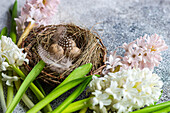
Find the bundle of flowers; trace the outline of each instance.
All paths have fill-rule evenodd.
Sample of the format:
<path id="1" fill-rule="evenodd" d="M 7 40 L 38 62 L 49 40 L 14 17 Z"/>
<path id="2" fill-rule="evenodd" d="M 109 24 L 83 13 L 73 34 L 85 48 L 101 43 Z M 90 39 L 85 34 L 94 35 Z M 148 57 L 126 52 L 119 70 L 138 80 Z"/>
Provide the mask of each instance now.
<path id="1" fill-rule="evenodd" d="M 168 113 L 170 110 L 170 101 L 155 105 L 161 96 L 163 83 L 158 75 L 153 72 L 155 66 L 159 66 L 162 59 L 161 52 L 166 50 L 168 47 L 162 37 L 156 34 L 151 36 L 146 35 L 137 39 L 129 44 L 125 43 L 116 49 L 124 48 L 125 52 L 123 56 L 116 55 L 116 50 L 110 53 L 110 55 L 105 62 L 106 50 L 100 38 L 91 33 L 89 30 L 82 29 L 77 26 L 68 24 L 66 25 L 48 25 L 52 23 L 51 17 L 55 15 L 57 11 L 56 7 L 60 2 L 57 0 L 28 0 L 21 11 L 21 16 L 17 17 L 17 1 L 15 1 L 13 8 L 11 11 L 12 22 L 11 24 L 10 37 L 7 37 L 7 28 L 2 29 L 0 37 L 0 72 L 2 76 L 0 76 L 0 102 L 4 113 L 12 113 L 15 108 L 22 98 L 22 100 L 29 109 L 27 113 L 41 112 L 62 113 L 74 112 L 80 110 L 81 113 L 85 113 L 89 107 L 95 113 L 111 113 L 115 112 L 120 113 L 126 113 L 130 112 L 137 113 L 148 113 L 152 112 L 163 113 L 161 112 Z M 63 80 L 47 95 L 41 85 L 37 80 L 35 85 L 33 82 L 42 72 L 46 76 L 50 77 L 49 81 L 56 77 L 60 80 L 63 76 L 53 76 L 59 74 L 63 75 L 67 73 Z M 50 104 L 51 102 L 74 87 L 76 88 L 60 105 L 53 109 Z M 75 102 L 73 102 L 86 88 L 88 86 L 87 93 L 91 92 L 89 97 Z M 38 102 L 35 104 L 25 93 L 29 87 L 37 98 Z M 3 86 L 6 82 L 7 88 L 7 101 L 5 101 Z M 17 90 L 14 99 L 14 86 Z M 20 35 L 18 42 L 16 38 L 17 32 L 19 37 Z M 74 29 L 74 33 L 70 31 Z M 26 43 L 26 47 L 22 46 Z M 21 46 L 26 48 L 20 48 Z"/>
<path id="2" fill-rule="evenodd" d="M 92 92 L 92 96 L 95 96 L 91 99 L 92 105 L 91 109 L 93 109 L 97 111 L 98 112 L 104 112 L 104 113 L 110 110 L 113 111 L 117 111 L 118 113 L 127 112 L 131 112 L 136 109 L 142 108 L 146 105 L 148 106 L 153 104 L 158 101 L 161 94 L 163 83 L 158 75 L 154 73 L 153 72 L 154 67 L 159 65 L 162 59 L 161 55 L 161 51 L 163 51 L 167 49 L 168 48 L 164 41 L 161 37 L 156 34 L 150 37 L 146 35 L 143 37 L 141 37 L 134 41 L 129 44 L 125 43 L 119 48 L 124 48 L 125 52 L 123 57 L 116 55 L 116 51 L 112 52 L 105 63 L 107 64 L 106 68 L 103 71 L 104 77 L 98 78 L 94 76 L 89 86 L 90 86 L 89 90 Z"/>

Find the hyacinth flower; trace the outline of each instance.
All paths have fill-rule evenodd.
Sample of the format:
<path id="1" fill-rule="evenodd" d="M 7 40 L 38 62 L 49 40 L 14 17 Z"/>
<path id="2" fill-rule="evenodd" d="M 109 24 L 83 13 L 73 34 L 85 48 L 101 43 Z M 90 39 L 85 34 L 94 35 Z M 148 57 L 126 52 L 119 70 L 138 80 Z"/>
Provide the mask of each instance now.
<path id="1" fill-rule="evenodd" d="M 136 109 L 140 109 L 141 107 L 152 105 L 159 100 L 159 96 L 160 97 L 163 83 L 158 75 L 154 73 L 152 73 L 152 71 L 147 68 L 145 68 L 142 70 L 138 68 L 137 69 L 133 68 L 135 69 L 121 70 L 118 72 L 114 73 L 110 72 L 106 75 L 103 76 L 105 77 L 100 77 L 100 78 L 93 76 L 93 80 L 92 80 L 89 85 L 89 89 L 92 93 L 91 96 L 91 101 L 92 107 L 91 105 L 90 109 L 94 110 L 98 113 L 100 112 L 104 113 L 108 113 L 110 110 L 118 113 L 131 112 Z"/>
<path id="2" fill-rule="evenodd" d="M 22 34 L 19 40 L 17 45 L 20 46 L 21 42 L 25 39 L 33 27 L 37 27 L 41 25 L 48 25 L 53 23 L 53 17 L 57 12 L 57 7 L 59 3 L 59 0 L 27 0 L 25 5 L 24 6 L 21 10 L 21 16 L 18 17 L 20 18 L 15 18 L 15 19 L 17 26 L 17 30 L 18 34 Z"/>
<path id="3" fill-rule="evenodd" d="M 125 50 L 124 57 L 121 57 L 116 55 L 116 51 L 115 50 L 114 55 L 112 54 L 109 56 L 107 62 L 106 61 L 107 66 L 105 70 L 106 70 L 107 73 L 109 71 L 114 72 L 110 70 L 111 68 L 114 69 L 118 68 L 121 69 L 138 68 L 142 69 L 147 68 L 148 68 L 151 70 L 153 70 L 156 65 L 157 67 L 160 63 L 162 59 L 161 54 L 161 52 L 166 50 L 168 47 L 165 43 L 165 42 L 161 37 L 156 34 L 151 36 L 146 35 L 143 37 L 141 37 L 130 43 L 129 44 L 125 43 L 120 47 L 123 48 Z M 117 65 L 112 65 L 115 64 Z"/>
<path id="4" fill-rule="evenodd" d="M 26 59 L 26 55 L 28 54 L 22 52 L 23 50 L 24 49 L 19 49 L 12 40 L 11 38 L 5 36 L 1 36 L 0 45 L 0 72 L 7 71 L 7 70 L 11 70 L 12 68 L 12 66 L 18 67 L 22 65 L 24 62 L 29 63 L 28 59 Z"/>

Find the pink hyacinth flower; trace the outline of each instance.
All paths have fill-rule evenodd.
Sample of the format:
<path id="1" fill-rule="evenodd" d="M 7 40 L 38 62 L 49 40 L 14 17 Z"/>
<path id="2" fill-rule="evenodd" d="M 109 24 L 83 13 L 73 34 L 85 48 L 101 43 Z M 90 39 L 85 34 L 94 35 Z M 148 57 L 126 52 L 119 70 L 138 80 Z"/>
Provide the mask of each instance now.
<path id="1" fill-rule="evenodd" d="M 146 68 L 150 68 L 148 69 L 153 70 L 155 66 L 158 66 L 159 65 L 161 60 L 162 60 L 161 53 L 159 52 L 166 50 L 168 47 L 165 43 L 164 39 L 163 41 L 161 37 L 156 34 L 154 35 L 153 35 L 150 37 L 146 35 L 144 37 L 140 37 L 142 38 L 136 40 L 137 44 L 136 43 L 137 47 L 139 47 L 143 49 L 142 53 L 141 51 L 142 60 L 143 61 L 139 62 L 139 68 L 141 69 Z"/>
<path id="2" fill-rule="evenodd" d="M 108 65 L 106 67 L 104 71 L 103 69 L 103 74 L 105 74 L 109 71 L 107 70 L 111 70 L 114 71 L 116 66 L 121 65 L 122 65 L 121 62 L 121 56 L 117 56 L 116 53 L 116 51 L 112 52 L 110 52 L 110 56 L 108 57 L 106 62 L 104 63 Z"/>
<path id="3" fill-rule="evenodd" d="M 17 26 L 17 31 L 18 33 L 23 32 L 29 22 L 33 23 L 31 24 L 36 24 L 36 26 L 44 25 L 48 25 L 53 24 L 53 17 L 56 13 L 57 15 L 57 9 L 59 2 L 59 0 L 27 0 L 25 5 L 24 6 L 21 11 L 21 16 L 18 17 L 20 18 L 15 18 L 15 19 Z"/>
<path id="4" fill-rule="evenodd" d="M 147 46 L 146 39 L 147 35 L 144 35 L 144 37 L 141 37 L 136 40 L 136 45 L 138 46 L 135 46 L 141 48 L 146 49 L 146 44 Z"/>
<path id="5" fill-rule="evenodd" d="M 157 52 L 163 51 L 169 48 L 168 47 L 167 45 L 166 45 L 164 40 L 162 40 L 162 38 L 156 34 L 154 36 L 153 34 L 150 38 L 148 35 L 146 42 L 147 40 L 148 49 L 151 49 L 151 51 L 159 51 Z"/>
<path id="6" fill-rule="evenodd" d="M 125 49 L 126 53 L 125 51 L 125 55 L 128 53 L 130 48 L 134 47 L 135 41 L 134 41 L 130 43 L 129 44 L 125 43 L 121 46 L 119 47 Z"/>

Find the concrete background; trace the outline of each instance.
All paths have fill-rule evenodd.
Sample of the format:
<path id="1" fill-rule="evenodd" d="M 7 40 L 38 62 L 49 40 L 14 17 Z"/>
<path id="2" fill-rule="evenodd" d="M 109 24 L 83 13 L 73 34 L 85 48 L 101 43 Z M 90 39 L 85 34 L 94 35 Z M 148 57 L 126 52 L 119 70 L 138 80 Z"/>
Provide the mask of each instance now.
<path id="1" fill-rule="evenodd" d="M 128 43 L 145 34 L 151 35 L 156 33 L 163 36 L 165 40 L 167 45 L 170 47 L 170 1 L 168 0 L 61 0 L 59 8 L 59 12 L 54 19 L 56 18 L 56 24 L 63 23 L 73 23 L 80 26 L 90 28 L 94 25 L 94 30 L 98 32 L 108 50 L 109 51 L 113 51 L 116 47 L 121 45 L 125 42 Z M 154 72 L 156 72 L 161 77 L 164 82 L 163 90 L 163 94 L 159 102 L 170 101 L 170 48 L 166 52 L 162 52 L 163 60 L 160 65 L 160 66 L 155 68 Z M 9 26 L 10 24 L 8 11 L 12 4 L 13 4 L 14 0 L 1 0 L 0 5 L 0 30 L 5 26 Z M 19 103 L 13 113 L 23 113 L 28 110 L 26 106 L 21 102 Z M 51 103 L 54 108 L 62 102 L 71 92 L 69 92 L 63 96 L 59 99 L 54 101 Z M 18 0 L 19 8 L 20 11 L 21 5 L 22 7 L 26 0 Z M 36 100 L 36 97 L 30 95 L 32 94 L 29 90 L 28 93 L 32 99 Z M 85 96 L 85 92 L 78 98 L 80 99 Z M 121 55 L 123 53 L 121 50 L 117 53 Z M 46 90 L 47 93 L 50 90 Z M 1 108 L 0 111 L 1 113 Z"/>

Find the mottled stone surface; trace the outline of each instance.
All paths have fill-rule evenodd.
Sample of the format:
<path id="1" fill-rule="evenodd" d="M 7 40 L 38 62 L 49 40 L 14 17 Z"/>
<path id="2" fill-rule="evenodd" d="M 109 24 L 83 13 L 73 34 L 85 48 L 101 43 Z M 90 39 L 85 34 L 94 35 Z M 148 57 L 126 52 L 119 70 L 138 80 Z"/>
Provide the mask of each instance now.
<path id="1" fill-rule="evenodd" d="M 121 45 L 125 42 L 128 43 L 145 34 L 151 35 L 156 33 L 163 36 L 168 46 L 170 46 L 170 5 L 170 0 L 62 0 L 59 9 L 59 13 L 56 17 L 58 22 L 56 23 L 73 23 L 80 26 L 90 28 L 94 27 L 93 29 L 98 32 L 108 50 L 109 51 L 113 51 L 116 47 Z M 170 47 L 166 52 L 162 52 L 163 60 L 160 65 L 160 66 L 155 68 L 154 72 L 158 74 L 164 82 L 163 90 L 163 94 L 159 102 L 170 101 Z M 8 10 L 14 1 L 15 0 L 1 0 L 0 5 L 0 30 L 5 26 L 9 26 L 9 17 Z M 22 102 L 14 109 L 14 113 L 20 113 L 24 112 L 29 109 L 24 106 Z M 67 94 L 56 100 L 51 103 L 54 108 L 61 103 L 65 99 L 62 97 L 66 97 L 72 92 L 68 92 Z M 25 1 L 23 0 L 19 0 L 19 7 L 21 7 Z M 79 99 L 85 97 L 85 92 L 79 98 Z M 120 55 L 124 52 L 120 50 L 118 53 Z M 32 94 L 29 90 L 28 93 L 30 95 Z M 34 96 L 30 97 L 36 100 Z"/>

